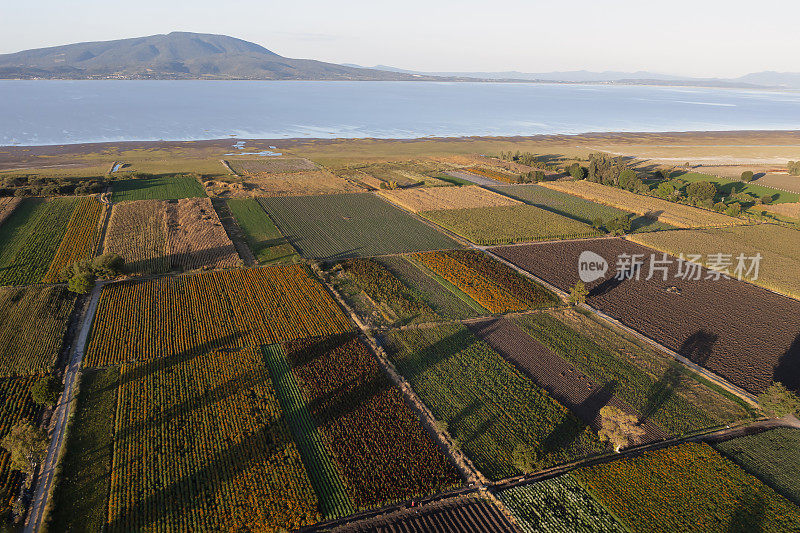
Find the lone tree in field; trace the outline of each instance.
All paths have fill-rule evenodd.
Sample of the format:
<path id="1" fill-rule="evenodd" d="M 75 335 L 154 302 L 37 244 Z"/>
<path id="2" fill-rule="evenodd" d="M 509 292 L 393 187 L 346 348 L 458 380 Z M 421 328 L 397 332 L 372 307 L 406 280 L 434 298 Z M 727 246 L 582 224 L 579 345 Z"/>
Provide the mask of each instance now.
<path id="1" fill-rule="evenodd" d="M 781 382 L 774 382 L 768 389 L 758 397 L 761 408 L 767 416 L 778 418 L 791 414 L 800 414 L 800 397 L 793 392 L 788 390 Z"/>
<path id="2" fill-rule="evenodd" d="M 569 302 L 574 305 L 585 304 L 588 291 L 583 281 L 579 280 L 570 290 Z"/>
<path id="3" fill-rule="evenodd" d="M 598 433 L 601 441 L 608 442 L 614 446 L 614 451 L 618 453 L 622 448 L 636 443 L 645 434 L 645 430 L 639 425 L 636 415 L 629 414 L 616 407 L 610 406 L 605 406 L 600 410 L 601 420 L 601 428 Z"/>
<path id="4" fill-rule="evenodd" d="M 753 172 L 748 170 L 741 173 L 741 180 L 745 182 L 749 182 L 753 180 L 754 178 L 754 174 Z"/>
<path id="5" fill-rule="evenodd" d="M 43 406 L 52 406 L 57 402 L 63 388 L 61 381 L 54 376 L 44 376 L 36 382 L 31 388 L 31 396 L 34 402 Z"/>
<path id="6" fill-rule="evenodd" d="M 31 476 L 36 466 L 44 459 L 48 444 L 47 436 L 45 431 L 35 427 L 27 421 L 20 421 L 12 427 L 8 434 L 0 441 L 0 445 L 11 454 L 11 468 Z"/>

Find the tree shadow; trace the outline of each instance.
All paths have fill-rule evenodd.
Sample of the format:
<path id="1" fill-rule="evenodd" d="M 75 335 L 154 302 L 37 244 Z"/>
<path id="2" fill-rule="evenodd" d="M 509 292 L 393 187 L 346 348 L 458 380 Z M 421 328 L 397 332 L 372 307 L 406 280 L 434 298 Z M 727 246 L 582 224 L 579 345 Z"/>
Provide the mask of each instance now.
<path id="1" fill-rule="evenodd" d="M 773 381 L 781 382 L 786 388 L 800 393 L 800 334 L 797 334 L 790 346 L 779 359 L 777 364 L 773 372 Z"/>
<path id="2" fill-rule="evenodd" d="M 759 533 L 764 531 L 764 522 L 766 515 L 766 503 L 762 495 L 755 493 L 749 493 L 744 495 L 740 505 L 731 517 L 726 529 L 726 533 Z"/>
<path id="3" fill-rule="evenodd" d="M 700 329 L 688 337 L 682 344 L 677 352 L 686 357 L 693 362 L 703 366 L 707 363 L 711 355 L 713 348 L 719 337 L 717 334 Z"/>
<path id="4" fill-rule="evenodd" d="M 605 280 L 594 287 L 587 293 L 587 298 L 599 297 L 609 293 L 618 287 L 624 282 L 629 280 L 635 277 L 643 264 L 642 262 L 636 262 L 628 267 L 621 276 L 619 275 L 615 275 Z"/>
<path id="5" fill-rule="evenodd" d="M 617 381 L 612 381 L 593 391 L 591 395 L 573 409 L 574 415 L 568 412 L 555 428 L 542 442 L 542 449 L 545 454 L 556 453 L 571 446 L 586 428 L 590 425 L 599 429 L 599 411 L 611 401 L 618 386 Z"/>
<path id="6" fill-rule="evenodd" d="M 653 383 L 646 394 L 647 401 L 641 410 L 638 422 L 641 425 L 649 419 L 666 404 L 675 393 L 685 375 L 681 364 L 676 361 L 671 361 L 669 367 L 658 381 Z"/>

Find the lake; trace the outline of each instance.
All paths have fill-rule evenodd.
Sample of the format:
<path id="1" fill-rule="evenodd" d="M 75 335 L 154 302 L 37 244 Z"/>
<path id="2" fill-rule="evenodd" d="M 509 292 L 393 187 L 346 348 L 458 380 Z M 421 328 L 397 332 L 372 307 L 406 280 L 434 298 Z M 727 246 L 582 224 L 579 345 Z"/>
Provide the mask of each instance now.
<path id="1" fill-rule="evenodd" d="M 340 137 L 411 138 L 429 136 L 499 136 L 620 131 L 678 131 L 772 129 L 800 129 L 800 92 L 670 87 L 517 83 L 282 81 L 32 81 L 0 80 L 0 145 L 30 145 L 133 140 L 198 140 L 235 136 L 246 138 Z"/>

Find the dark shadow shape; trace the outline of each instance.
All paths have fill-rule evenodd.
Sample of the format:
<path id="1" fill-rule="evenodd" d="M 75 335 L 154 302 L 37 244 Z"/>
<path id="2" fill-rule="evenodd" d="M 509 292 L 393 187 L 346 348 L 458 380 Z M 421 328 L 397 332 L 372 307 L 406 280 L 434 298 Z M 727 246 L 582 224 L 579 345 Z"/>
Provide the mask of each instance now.
<path id="1" fill-rule="evenodd" d="M 800 393 L 800 334 L 797 334 L 790 346 L 779 359 L 773 373 L 773 381 L 781 382 L 786 388 Z"/>
<path id="2" fill-rule="evenodd" d="M 638 262 L 628 267 L 623 275 L 616 275 L 598 284 L 589 291 L 587 298 L 599 297 L 607 294 L 618 287 L 624 282 L 636 277 L 637 273 L 642 268 L 642 263 Z"/>
<path id="3" fill-rule="evenodd" d="M 740 506 L 731 517 L 726 529 L 726 533 L 761 533 L 763 529 L 766 512 L 766 504 L 762 495 L 755 493 L 748 493 L 743 496 L 742 501 L 739 502 Z"/>
<path id="4" fill-rule="evenodd" d="M 684 376 L 684 372 L 680 363 L 676 361 L 672 361 L 662 377 L 657 382 L 653 383 L 646 394 L 647 401 L 641 411 L 638 423 L 641 425 L 649 419 L 668 402 L 670 398 L 674 395 Z"/>
<path id="5" fill-rule="evenodd" d="M 720 337 L 717 334 L 701 329 L 691 335 L 686 339 L 678 350 L 679 353 L 699 365 L 704 366 L 708 361 L 711 355 L 714 345 Z"/>

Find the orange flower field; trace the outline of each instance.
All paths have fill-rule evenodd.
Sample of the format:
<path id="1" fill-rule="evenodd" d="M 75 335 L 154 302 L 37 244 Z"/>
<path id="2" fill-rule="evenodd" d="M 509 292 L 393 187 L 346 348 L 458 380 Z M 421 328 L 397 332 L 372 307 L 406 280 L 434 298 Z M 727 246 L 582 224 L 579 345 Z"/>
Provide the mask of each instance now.
<path id="1" fill-rule="evenodd" d="M 66 232 L 42 281 L 46 283 L 59 283 L 59 273 L 62 268 L 83 259 L 91 259 L 97 255 L 97 250 L 100 237 L 99 221 L 104 209 L 103 205 L 94 197 L 81 197 L 77 202 L 67 226 Z"/>
<path id="2" fill-rule="evenodd" d="M 347 319 L 319 282 L 310 277 L 307 267 L 299 265 L 222 271 L 111 284 L 104 288 L 85 359 L 86 366 L 102 366 L 129 361 L 144 361 L 159 357 L 184 356 L 225 348 L 240 348 L 349 331 L 351 327 Z"/>

